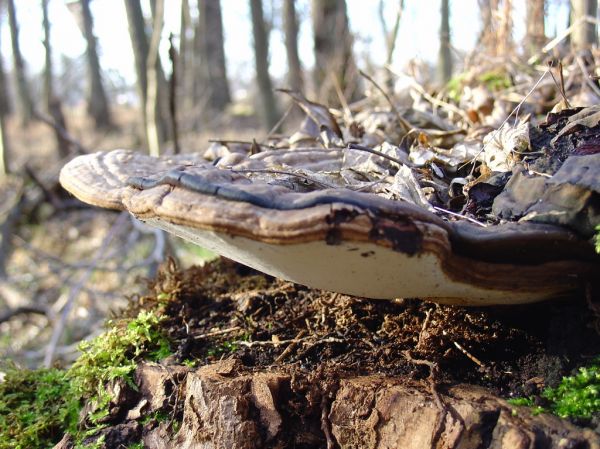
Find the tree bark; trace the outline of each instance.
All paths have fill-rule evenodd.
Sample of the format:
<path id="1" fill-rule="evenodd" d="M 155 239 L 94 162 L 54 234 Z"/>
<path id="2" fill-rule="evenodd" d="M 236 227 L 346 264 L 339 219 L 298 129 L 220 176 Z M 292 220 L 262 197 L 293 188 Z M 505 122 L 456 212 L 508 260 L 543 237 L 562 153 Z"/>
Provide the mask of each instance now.
<path id="1" fill-rule="evenodd" d="M 16 83 L 17 102 L 20 119 L 23 126 L 28 125 L 33 118 L 33 103 L 28 85 L 26 79 L 24 63 L 20 49 L 19 40 L 19 29 L 16 17 L 15 3 L 14 0 L 8 0 L 8 14 L 12 45 L 14 71 Z"/>
<path id="2" fill-rule="evenodd" d="M 596 25 L 588 22 L 584 22 L 575 27 L 571 36 L 571 46 L 574 51 L 578 51 L 591 48 L 595 44 L 598 42 Z M 597 0 L 571 0 L 571 23 L 574 23 L 584 17 L 589 16 L 597 18 L 598 3 Z"/>
<path id="3" fill-rule="evenodd" d="M 45 50 L 45 64 L 43 76 L 44 80 L 43 89 L 44 109 L 50 114 L 52 101 L 54 95 L 53 90 L 53 75 L 52 58 L 50 36 L 50 23 L 48 15 L 48 0 L 42 0 L 41 2 L 43 17 L 43 22 L 44 38 L 43 43 Z"/>
<path id="4" fill-rule="evenodd" d="M 230 90 L 227 75 L 224 47 L 224 40 L 221 7 L 220 0 L 198 0 L 199 14 L 199 24 L 198 31 L 200 32 L 199 43 L 201 47 L 201 56 L 200 65 L 201 75 L 200 79 L 205 83 L 207 105 L 210 110 L 219 112 L 224 110 L 227 105 L 231 102 Z"/>
<path id="5" fill-rule="evenodd" d="M 6 137 L 5 116 L 2 114 L 0 114 L 0 180 L 5 180 L 8 173 L 9 173 L 8 166 L 8 146 Z M 0 275 L 2 274 L 1 271 L 4 270 L 0 270 Z"/>
<path id="6" fill-rule="evenodd" d="M 137 78 L 137 89 L 140 102 L 140 119 L 143 139 L 148 147 L 147 134 L 147 90 L 148 86 L 147 71 L 147 61 L 149 50 L 148 38 L 146 32 L 145 21 L 141 7 L 140 0 L 124 0 L 125 4 L 129 27 L 129 32 L 133 51 Z M 166 133 L 166 123 L 163 119 L 164 115 L 161 105 L 161 94 L 158 95 L 157 116 L 161 118 L 157 125 L 157 131 L 159 135 L 159 141 L 163 143 Z M 157 77 L 160 90 L 160 80 L 165 78 L 158 60 L 156 64 Z"/>
<path id="7" fill-rule="evenodd" d="M 441 0 L 441 15 L 440 38 L 440 46 L 438 60 L 438 78 L 440 82 L 444 84 L 448 82 L 452 74 L 452 58 L 450 44 L 450 15 L 449 0 Z"/>
<path id="8" fill-rule="evenodd" d="M 262 0 L 250 0 L 250 4 L 254 42 L 256 77 L 261 103 L 261 116 L 264 126 L 270 129 L 278 121 L 278 113 L 271 80 L 269 73 L 269 59 L 268 55 L 269 47 L 268 36 L 265 25 L 264 20 L 262 4 Z"/>
<path id="9" fill-rule="evenodd" d="M 288 71 L 287 82 L 290 89 L 300 92 L 304 92 L 304 84 L 302 72 L 302 68 L 299 56 L 298 47 L 298 35 L 299 29 L 295 6 L 295 0 L 284 0 L 283 5 L 283 21 L 286 52 L 288 64 Z"/>
<path id="10" fill-rule="evenodd" d="M 193 30 L 190 9 L 189 0 L 182 0 L 181 8 L 180 27 L 180 35 L 179 54 L 177 70 L 178 70 L 178 79 L 180 112 L 186 112 L 190 111 L 193 105 L 193 84 L 194 80 L 193 67 L 193 47 L 191 47 L 193 40 L 189 38 Z"/>
<path id="11" fill-rule="evenodd" d="M 444 386 L 395 376 L 374 375 L 346 377 L 339 379 L 323 378 L 296 370 L 293 375 L 275 370 L 251 371 L 229 359 L 191 370 L 182 366 L 142 364 L 136 370 L 135 379 L 144 413 L 172 413 L 173 397 L 182 398 L 183 406 L 181 425 L 175 435 L 163 426 L 154 426 L 143 432 L 144 448 L 226 448 L 255 449 L 267 447 L 388 448 L 416 449 L 449 448 L 475 449 L 485 447 L 500 449 L 531 448 L 544 449 L 563 448 L 600 448 L 600 439 L 594 430 L 577 427 L 569 422 L 547 414 L 536 415 L 528 408 L 514 406 L 483 388 L 471 385 Z M 134 402 L 122 405 L 121 415 L 126 416 L 128 407 L 142 407 Z M 127 425 L 134 425 L 136 421 L 129 421 L 112 427 L 116 431 Z M 103 432 L 112 430 L 109 425 Z"/>
<path id="12" fill-rule="evenodd" d="M 340 104 L 340 100 L 336 92 L 336 85 L 348 101 L 356 100 L 359 94 L 357 70 L 352 51 L 352 37 L 350 33 L 345 0 L 312 0 L 312 12 L 314 39 L 315 67 L 313 74 L 315 88 L 317 89 L 317 96 L 330 106 L 336 106 Z"/>
<path id="13" fill-rule="evenodd" d="M 0 54 L 0 116 L 5 117 L 12 112 L 10 101 L 8 94 L 6 75 L 4 67 L 4 59 Z M 0 30 L 0 37 L 1 35 L 1 28 Z"/>
<path id="14" fill-rule="evenodd" d="M 160 144 L 162 140 L 159 134 L 159 126 L 157 122 L 161 119 L 158 108 L 158 83 L 157 64 L 159 61 L 159 45 L 163 27 L 164 17 L 164 0 L 156 0 L 155 6 L 151 39 L 146 62 L 147 72 L 146 111 L 146 131 L 149 154 L 156 157 L 160 155 Z"/>
<path id="15" fill-rule="evenodd" d="M 86 55 L 88 66 L 88 112 L 94 120 L 96 128 L 101 129 L 111 128 L 113 126 L 112 122 L 106 94 L 102 81 L 100 65 L 97 50 L 97 41 L 93 31 L 93 18 L 89 6 L 90 0 L 80 0 L 83 21 L 84 33 L 87 45 Z"/>
<path id="16" fill-rule="evenodd" d="M 539 52 L 545 43 L 546 42 L 545 29 L 545 0 L 530 0 L 526 2 L 526 45 L 529 55 L 533 55 Z"/>

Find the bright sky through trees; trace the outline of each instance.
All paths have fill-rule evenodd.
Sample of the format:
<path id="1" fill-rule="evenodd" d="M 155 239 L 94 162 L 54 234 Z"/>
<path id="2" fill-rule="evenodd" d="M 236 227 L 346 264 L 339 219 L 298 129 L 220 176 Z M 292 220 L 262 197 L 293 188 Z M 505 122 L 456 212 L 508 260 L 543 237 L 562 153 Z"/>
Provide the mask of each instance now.
<path id="1" fill-rule="evenodd" d="M 405 9 L 402 18 L 393 66 L 400 71 L 409 59 L 416 57 L 432 62 L 436 60 L 439 43 L 439 0 L 405 0 Z M 123 0 L 96 0 L 91 3 L 96 35 L 99 41 L 102 69 L 119 72 L 129 83 L 134 81 L 134 67 Z M 252 33 L 247 0 L 221 0 L 224 20 L 226 58 L 232 81 L 238 80 L 249 81 L 254 77 L 253 68 Z M 368 58 L 374 65 L 381 65 L 385 58 L 385 49 L 378 14 L 378 0 L 347 0 L 351 28 L 356 36 L 355 53 L 361 65 Z M 17 0 L 22 49 L 30 74 L 41 71 L 44 61 L 41 9 L 39 0 Z M 49 7 L 54 55 L 59 64 L 60 54 L 75 58 L 85 51 L 85 43 L 74 18 L 63 0 L 51 0 Z M 452 46 L 459 50 L 473 50 L 480 28 L 479 13 L 477 0 L 452 0 L 451 7 Z M 300 36 L 300 55 L 305 68 L 312 66 L 313 60 L 310 21 L 310 0 L 298 0 L 298 9 L 301 23 Z M 274 29 L 271 35 L 271 73 L 276 79 L 282 77 L 286 70 L 286 63 L 283 36 L 279 29 L 281 24 L 280 12 L 276 11 L 274 17 Z M 165 26 L 161 52 L 166 55 L 168 43 L 166 39 L 171 31 L 177 36 L 179 30 L 180 0 L 166 0 Z M 546 34 L 553 35 L 567 26 L 566 1 L 550 1 Z M 525 7 L 524 0 L 516 0 L 514 4 L 514 36 L 518 43 L 524 34 Z M 7 68 L 11 66 L 9 27 L 3 22 L 2 50 Z M 397 4 L 397 0 L 387 0 L 385 9 L 389 24 L 393 22 Z M 264 2 L 266 8 L 279 2 Z M 270 18 L 273 12 L 266 9 L 265 15 Z"/>

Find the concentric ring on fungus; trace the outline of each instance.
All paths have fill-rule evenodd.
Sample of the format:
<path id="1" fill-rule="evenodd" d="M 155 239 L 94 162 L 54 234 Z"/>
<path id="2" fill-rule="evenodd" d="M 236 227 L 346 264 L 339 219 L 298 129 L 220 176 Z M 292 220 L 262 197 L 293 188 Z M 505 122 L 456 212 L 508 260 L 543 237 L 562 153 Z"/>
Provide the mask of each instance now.
<path id="1" fill-rule="evenodd" d="M 486 305 L 527 303 L 563 296 L 583 286 L 593 276 L 599 274 L 600 260 L 590 244 L 568 230 L 556 226 L 526 223 L 513 223 L 482 228 L 466 222 L 448 222 L 416 205 L 342 188 L 318 190 L 304 193 L 295 192 L 284 186 L 249 178 L 238 171 L 218 168 L 194 154 L 155 158 L 131 151 L 117 150 L 76 157 L 61 170 L 60 181 L 64 188 L 83 201 L 100 207 L 127 210 L 141 220 L 225 256 L 269 274 L 312 287 L 365 297 L 386 299 L 416 297 L 442 303 L 462 305 Z M 328 150 L 308 161 L 317 165 L 333 155 Z M 261 155 L 263 161 L 271 157 L 294 157 L 279 149 L 276 155 Z"/>

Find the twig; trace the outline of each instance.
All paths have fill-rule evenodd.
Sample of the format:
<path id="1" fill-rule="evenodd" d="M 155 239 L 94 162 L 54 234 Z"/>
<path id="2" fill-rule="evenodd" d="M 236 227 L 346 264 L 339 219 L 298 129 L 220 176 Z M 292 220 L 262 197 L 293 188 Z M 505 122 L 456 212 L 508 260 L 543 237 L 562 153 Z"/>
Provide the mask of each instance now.
<path id="1" fill-rule="evenodd" d="M 472 121 L 469 117 L 467 113 L 459 108 L 451 104 L 434 97 L 425 91 L 422 86 L 417 83 L 416 81 L 412 80 L 412 87 L 419 92 L 419 94 L 433 105 L 447 110 L 455 113 L 459 115 L 468 123 L 472 123 Z"/>
<path id="2" fill-rule="evenodd" d="M 329 74 L 332 80 L 333 85 L 339 100 L 344 112 L 345 119 L 349 122 L 352 120 L 352 113 L 350 109 L 347 101 L 340 85 L 339 81 L 332 70 Z"/>
<path id="3" fill-rule="evenodd" d="M 300 178 L 312 183 L 319 185 L 324 188 L 334 188 L 336 187 L 311 178 L 308 176 L 302 174 L 291 172 L 278 170 L 264 169 L 229 169 L 233 173 L 257 173 L 274 174 L 278 174 L 287 175 Z"/>
<path id="4" fill-rule="evenodd" d="M 322 396 L 321 401 L 321 428 L 326 438 L 327 445 L 327 449 L 335 449 L 336 446 L 335 441 L 330 428 L 331 424 L 328 417 L 329 413 L 329 407 L 328 400 Z"/>
<path id="5" fill-rule="evenodd" d="M 586 68 L 582 58 L 580 57 L 582 56 L 577 56 L 576 61 L 578 65 L 584 76 L 584 78 L 589 87 L 600 97 L 600 90 L 597 85 L 593 81 L 592 83 L 592 78 Z"/>
<path id="6" fill-rule="evenodd" d="M 53 128 L 63 139 L 71 144 L 75 149 L 78 154 L 84 154 L 92 152 L 85 147 L 78 141 L 69 134 L 68 131 L 61 126 L 53 119 L 47 115 L 39 111 L 34 109 L 33 113 L 36 118 L 46 124 Z"/>
<path id="7" fill-rule="evenodd" d="M 51 337 L 45 352 L 44 363 L 44 367 L 50 367 L 53 361 L 57 345 L 65 329 L 65 324 L 75 302 L 76 297 L 93 274 L 95 265 L 93 263 L 81 276 L 78 281 L 69 292 L 69 296 L 58 320 L 54 327 Z M 99 262 L 110 244 L 121 228 L 127 222 L 128 212 L 121 212 L 103 240 L 93 259 L 94 262 Z"/>
<path id="8" fill-rule="evenodd" d="M 60 204 L 61 202 L 57 195 L 46 187 L 43 182 L 39 179 L 37 175 L 34 171 L 29 165 L 29 163 L 24 163 L 24 170 L 28 177 L 39 187 L 42 192 L 45 199 L 49 203 L 56 209 L 60 209 Z"/>
<path id="9" fill-rule="evenodd" d="M 239 326 L 234 326 L 234 327 L 223 329 L 212 331 L 206 333 L 194 335 L 190 335 L 193 339 L 198 340 L 211 337 L 216 336 L 222 335 L 234 332 L 243 329 Z"/>
<path id="10" fill-rule="evenodd" d="M 41 307 L 37 306 L 21 306 L 16 308 L 8 310 L 1 314 L 0 315 L 0 323 L 8 321 L 14 317 L 18 315 L 29 314 L 36 314 L 40 315 L 47 316 L 47 310 Z"/>
<path id="11" fill-rule="evenodd" d="M 262 346 L 276 346 L 284 344 L 296 343 L 305 342 L 315 337 L 310 336 L 297 339 L 271 341 L 273 340 L 261 341 L 239 341 L 233 342 L 238 345 L 247 347 Z M 346 342 L 348 339 L 344 339 L 332 337 L 320 339 L 313 343 L 313 346 L 317 344 L 328 343 L 339 343 Z"/>
<path id="12" fill-rule="evenodd" d="M 266 140 L 270 139 L 278 128 L 280 127 L 287 118 L 293 109 L 295 104 L 293 103 L 291 104 L 290 104 L 285 112 L 275 124 L 269 131 L 266 137 Z"/>
<path id="13" fill-rule="evenodd" d="M 296 336 L 296 337 L 293 339 L 298 341 L 290 343 L 284 351 L 274 360 L 274 364 L 278 364 L 282 362 L 295 348 L 300 340 L 306 333 L 306 329 L 302 329 Z"/>
<path id="14" fill-rule="evenodd" d="M 468 358 L 481 368 L 485 370 L 487 370 L 487 366 L 476 357 L 470 353 L 463 347 L 458 343 L 455 341 L 453 341 L 454 346 L 460 351 Z"/>
<path id="15" fill-rule="evenodd" d="M 418 348 L 422 345 L 423 335 L 429 323 L 431 314 L 431 309 L 427 309 L 425 313 L 426 315 L 425 319 L 423 322 L 422 327 L 419 333 L 418 342 L 417 340 L 416 348 Z"/>
<path id="16" fill-rule="evenodd" d="M 487 227 L 487 225 L 467 216 L 463 215 L 435 206 L 433 206 L 434 209 L 440 212 L 459 218 L 464 219 L 482 227 Z"/>
<path id="17" fill-rule="evenodd" d="M 392 156 L 386 154 L 380 151 L 376 150 L 360 145 L 352 143 L 347 144 L 347 149 L 352 149 L 367 152 L 381 157 L 387 159 L 400 165 L 400 166 L 407 165 L 407 164 L 399 159 Z"/>
<path id="18" fill-rule="evenodd" d="M 361 70 L 359 70 L 360 75 L 362 76 L 372 83 L 376 89 L 380 91 L 386 100 L 389 104 L 392 110 L 396 116 L 397 120 L 400 125 L 404 130 L 406 134 L 410 133 L 414 128 L 412 125 L 403 118 L 387 93 L 378 84 L 374 79 L 367 74 Z"/>
<path id="19" fill-rule="evenodd" d="M 565 92 L 564 83 L 564 79 L 562 71 L 562 63 L 559 62 L 559 71 L 560 81 L 557 80 L 552 72 L 551 67 L 552 67 L 549 63 L 549 72 L 564 102 L 565 107 L 570 109 L 572 107 L 571 106 L 566 96 Z"/>
<path id="20" fill-rule="evenodd" d="M 575 21 L 575 22 L 543 47 L 541 51 L 529 58 L 528 64 L 533 64 L 539 60 L 540 56 L 550 51 L 563 40 L 569 36 L 574 30 L 580 26 L 585 22 L 594 24 L 599 25 L 600 21 L 595 18 L 591 16 L 584 16 Z"/>

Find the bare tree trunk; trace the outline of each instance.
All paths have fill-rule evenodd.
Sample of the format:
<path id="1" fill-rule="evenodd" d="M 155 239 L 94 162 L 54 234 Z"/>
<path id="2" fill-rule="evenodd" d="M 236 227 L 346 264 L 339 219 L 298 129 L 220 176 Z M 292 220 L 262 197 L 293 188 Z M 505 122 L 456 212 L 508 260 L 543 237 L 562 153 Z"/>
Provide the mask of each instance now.
<path id="1" fill-rule="evenodd" d="M 500 24 L 497 35 L 498 55 L 505 56 L 513 52 L 513 45 L 512 32 L 513 28 L 512 17 L 512 0 L 502 0 L 502 11 L 499 10 Z"/>
<path id="2" fill-rule="evenodd" d="M 54 95 L 53 92 L 53 77 L 52 58 L 50 36 L 50 24 L 48 14 L 48 0 L 42 0 L 41 2 L 43 17 L 43 22 L 44 38 L 43 43 L 45 50 L 45 64 L 43 76 L 44 80 L 43 89 L 44 109 L 50 113 L 52 100 Z"/>
<path id="3" fill-rule="evenodd" d="M 512 18 L 512 0 L 479 0 L 480 12 L 482 20 L 482 29 L 480 33 L 478 42 L 481 49 L 480 53 L 489 56 L 497 56 L 504 57 L 510 54 L 514 49 L 514 44 L 512 36 L 513 27 Z"/>
<path id="4" fill-rule="evenodd" d="M 278 120 L 278 113 L 269 72 L 269 60 L 268 53 L 269 49 L 268 36 L 265 25 L 262 4 L 262 0 L 250 0 L 250 4 L 254 42 L 255 59 L 256 69 L 256 76 L 261 102 L 261 114 L 263 123 L 267 128 L 271 128 Z"/>
<path id="5" fill-rule="evenodd" d="M 157 64 L 159 60 L 159 47 L 164 19 L 164 0 L 157 0 L 155 6 L 151 39 L 146 62 L 147 72 L 146 113 L 147 120 L 146 125 L 146 130 L 149 153 L 152 156 L 159 156 L 160 152 L 160 144 L 162 140 L 158 130 L 159 126 L 157 123 L 160 119 L 160 114 L 158 108 L 158 81 Z"/>
<path id="6" fill-rule="evenodd" d="M 180 105 L 180 112 L 184 111 L 186 112 L 190 110 L 193 104 L 193 54 L 192 39 L 189 38 L 192 31 L 192 20 L 190 10 L 189 0 L 182 0 L 181 8 L 180 27 L 180 37 L 178 69 L 178 78 Z"/>
<path id="7" fill-rule="evenodd" d="M 359 95 L 357 70 L 352 51 L 352 37 L 350 33 L 345 0 L 312 0 L 312 12 L 314 39 L 315 65 L 313 76 L 315 89 L 318 89 L 317 95 L 330 105 L 339 105 L 340 101 L 336 92 L 336 83 L 341 91 L 349 101 L 357 99 Z"/>
<path id="8" fill-rule="evenodd" d="M 545 0 L 530 0 L 526 2 L 526 43 L 525 41 L 527 52 L 531 55 L 533 55 L 540 51 L 546 41 L 545 30 Z"/>
<path id="9" fill-rule="evenodd" d="M 8 148 L 6 136 L 5 117 L 4 115 L 0 114 L 0 180 L 4 180 L 9 173 L 8 166 Z"/>
<path id="10" fill-rule="evenodd" d="M 89 6 L 90 0 L 80 0 L 83 22 L 85 38 L 87 43 L 86 56 L 88 64 L 88 112 L 94 120 L 96 128 L 102 129 L 106 129 L 113 126 L 107 99 L 102 81 L 100 65 L 97 50 L 97 41 L 93 31 L 93 18 Z"/>
<path id="11" fill-rule="evenodd" d="M 571 35 L 571 45 L 573 50 L 577 51 L 587 49 L 598 42 L 596 25 L 591 23 L 585 22 L 576 27 Z M 586 16 L 597 18 L 598 3 L 597 0 L 571 0 L 571 23 L 574 23 L 578 20 Z"/>
<path id="12" fill-rule="evenodd" d="M 147 136 L 147 91 L 148 87 L 147 70 L 147 60 L 149 52 L 148 38 L 146 32 L 145 23 L 141 7 L 140 0 L 124 0 L 125 4 L 129 27 L 129 32 L 134 55 L 135 64 L 137 79 L 137 89 L 141 104 L 140 109 L 142 132 L 143 138 L 148 147 Z M 166 134 L 165 123 L 162 119 L 163 115 L 163 110 L 160 106 L 161 96 L 157 95 L 159 104 L 156 108 L 158 112 L 156 113 L 161 119 L 157 124 L 157 130 L 159 137 L 159 142 L 163 142 Z M 157 79 L 165 78 L 158 60 L 156 64 L 157 75 Z"/>
<path id="13" fill-rule="evenodd" d="M 201 33 L 199 42 L 201 46 L 201 58 L 200 67 L 203 73 L 202 79 L 206 82 L 207 104 L 210 109 L 214 111 L 223 111 L 227 105 L 231 102 L 230 90 L 227 75 L 224 48 L 224 43 L 222 17 L 220 0 L 198 0 L 199 12 L 199 18 L 200 24 L 198 29 Z"/>
<path id="14" fill-rule="evenodd" d="M 4 67 L 4 61 L 2 56 L 0 54 L 0 116 L 5 117 L 12 112 L 10 101 L 8 94 L 7 82 Z M 1 28 L 0 30 L 0 37 L 1 35 Z"/>
<path id="15" fill-rule="evenodd" d="M 438 58 L 438 78 L 440 82 L 444 84 L 448 82 L 452 74 L 452 60 L 450 40 L 450 17 L 449 0 L 441 0 L 441 15 L 440 38 L 440 46 Z"/>
<path id="16" fill-rule="evenodd" d="M 493 21 L 492 19 L 493 11 L 497 8 L 498 0 L 478 0 L 482 27 L 478 39 L 478 44 L 481 48 L 482 52 L 495 55 L 495 51 L 493 51 L 495 30 L 493 28 Z"/>
<path id="17" fill-rule="evenodd" d="M 398 0 L 398 7 L 393 26 L 391 30 L 388 29 L 386 17 L 384 10 L 384 0 L 380 0 L 378 9 L 379 14 L 379 18 L 381 25 L 386 46 L 386 66 L 388 67 L 392 65 L 400 23 L 404 6 L 404 0 Z M 394 79 L 390 70 L 386 70 L 385 74 L 386 76 L 385 81 L 388 94 L 392 94 L 394 83 Z"/>
<path id="18" fill-rule="evenodd" d="M 18 109 L 22 125 L 25 126 L 29 124 L 33 118 L 33 103 L 28 85 L 26 79 L 24 63 L 20 49 L 19 40 L 19 29 L 16 17 L 15 3 L 14 0 L 8 0 L 8 13 L 12 44 L 14 72 L 17 86 L 17 101 Z"/>
<path id="19" fill-rule="evenodd" d="M 295 7 L 295 0 L 284 0 L 283 5 L 283 22 L 285 38 L 285 43 L 288 66 L 288 71 L 287 82 L 290 88 L 300 92 L 304 92 L 304 85 L 302 72 L 302 68 L 299 56 L 298 47 L 298 30 L 299 30 Z"/>

